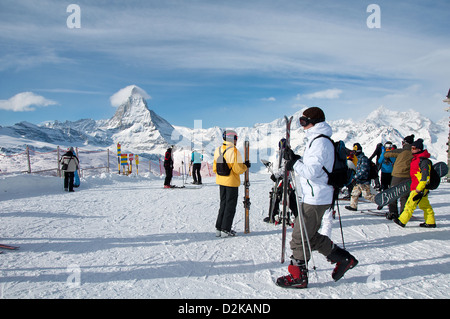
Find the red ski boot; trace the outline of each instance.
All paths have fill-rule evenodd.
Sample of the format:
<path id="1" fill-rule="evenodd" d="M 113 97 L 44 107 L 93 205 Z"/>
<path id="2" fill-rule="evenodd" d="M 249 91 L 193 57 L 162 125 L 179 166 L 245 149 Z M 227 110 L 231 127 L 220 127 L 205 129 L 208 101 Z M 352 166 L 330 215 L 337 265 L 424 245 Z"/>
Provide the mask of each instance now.
<path id="1" fill-rule="evenodd" d="M 278 278 L 276 282 L 277 285 L 283 288 L 295 288 L 299 289 L 303 288 L 307 288 L 308 280 L 308 271 L 304 262 L 299 260 L 291 259 L 291 263 L 288 267 L 289 275 L 283 276 Z"/>
<path id="2" fill-rule="evenodd" d="M 336 267 L 334 269 L 332 273 L 332 278 L 337 281 L 350 269 L 354 268 L 358 264 L 358 260 L 352 255 L 347 251 L 337 246 L 335 246 L 330 254 L 327 258 L 332 264 L 336 263 Z"/>

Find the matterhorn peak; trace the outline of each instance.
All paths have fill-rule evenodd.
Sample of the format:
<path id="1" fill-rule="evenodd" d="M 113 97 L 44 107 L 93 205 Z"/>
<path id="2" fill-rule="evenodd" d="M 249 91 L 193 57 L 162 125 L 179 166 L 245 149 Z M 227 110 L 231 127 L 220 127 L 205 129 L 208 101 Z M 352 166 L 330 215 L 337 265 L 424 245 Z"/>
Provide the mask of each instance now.
<path id="1" fill-rule="evenodd" d="M 136 123 L 140 123 L 146 126 L 151 125 L 151 115 L 147 104 L 146 99 L 151 98 L 143 89 L 135 85 L 130 85 L 116 92 L 110 99 L 112 106 L 117 107 L 117 110 L 109 122 L 109 126 L 112 128 L 117 128 L 124 129 L 130 127 Z"/>
<path id="2" fill-rule="evenodd" d="M 110 97 L 110 101 L 112 106 L 114 107 L 118 107 L 125 103 L 126 103 L 131 99 L 129 98 L 137 99 L 141 98 L 142 99 L 151 99 L 151 96 L 144 90 L 136 85 L 130 85 L 126 87 L 121 89 Z"/>
<path id="3" fill-rule="evenodd" d="M 174 129 L 171 124 L 159 116 L 153 111 L 149 109 L 146 99 L 151 99 L 150 95 L 141 88 L 135 85 L 130 85 L 116 92 L 110 99 L 111 105 L 117 107 L 115 114 L 104 126 L 105 129 L 114 131 L 113 139 L 121 142 L 121 144 L 129 148 L 139 148 L 149 150 L 153 149 L 157 144 L 164 148 L 168 143 L 172 143 L 171 136 Z"/>

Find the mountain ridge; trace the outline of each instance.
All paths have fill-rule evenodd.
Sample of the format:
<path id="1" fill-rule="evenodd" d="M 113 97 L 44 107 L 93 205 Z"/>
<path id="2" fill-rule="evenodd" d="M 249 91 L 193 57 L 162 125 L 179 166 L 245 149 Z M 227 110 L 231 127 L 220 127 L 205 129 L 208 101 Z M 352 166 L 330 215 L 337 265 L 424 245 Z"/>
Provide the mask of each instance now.
<path id="1" fill-rule="evenodd" d="M 146 99 L 150 97 L 138 86 L 132 85 L 119 91 L 121 96 L 115 95 L 115 102 L 118 106 L 114 116 L 105 120 L 82 119 L 74 122 L 48 121 L 40 125 L 22 122 L 6 127 L 0 127 L 0 152 L 8 154 L 28 145 L 37 149 L 46 150 L 54 145 L 81 146 L 90 148 L 115 149 L 117 142 L 121 143 L 122 148 L 150 159 L 160 158 L 169 146 L 175 145 L 175 154 L 197 149 L 203 152 L 206 160 L 211 162 L 215 148 L 222 143 L 222 129 L 218 127 L 204 128 L 190 128 L 173 125 L 149 108 Z M 388 140 L 400 147 L 402 139 L 406 136 L 412 134 L 423 139 L 434 159 L 442 161 L 447 161 L 446 145 L 447 141 L 447 124 L 445 120 L 435 123 L 412 109 L 404 112 L 392 111 L 382 106 L 370 113 L 364 121 L 355 122 L 351 119 L 343 119 L 327 121 L 333 129 L 332 139 L 343 140 L 350 149 L 355 141 L 361 144 L 366 155 L 370 156 L 378 143 L 383 143 Z M 285 126 L 283 117 L 268 123 L 258 123 L 251 127 L 235 127 L 239 137 L 237 146 L 242 150 L 244 139 L 250 140 L 251 150 L 251 162 L 258 163 L 261 158 L 274 161 L 277 155 L 278 141 L 285 136 Z M 291 144 L 295 152 L 301 154 L 306 144 L 304 132 L 297 121 L 303 110 L 293 113 L 294 119 L 292 126 Z"/>

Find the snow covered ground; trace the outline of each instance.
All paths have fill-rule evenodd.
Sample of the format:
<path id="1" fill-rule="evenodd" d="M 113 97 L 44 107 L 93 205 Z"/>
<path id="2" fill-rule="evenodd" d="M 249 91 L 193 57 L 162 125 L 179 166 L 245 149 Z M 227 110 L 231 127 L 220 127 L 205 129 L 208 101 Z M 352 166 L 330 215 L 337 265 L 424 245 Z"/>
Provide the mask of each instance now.
<path id="1" fill-rule="evenodd" d="M 334 282 L 331 277 L 332 267 L 320 253 L 312 254 L 318 271 L 310 270 L 310 284 L 306 290 L 288 290 L 277 287 L 274 282 L 278 276 L 286 274 L 288 263 L 280 264 L 281 238 L 281 227 L 262 222 L 267 213 L 269 191 L 272 184 L 268 174 L 251 174 L 251 204 L 250 234 L 243 234 L 244 218 L 242 200 L 238 202 L 234 228 L 239 232 L 236 238 L 216 239 L 214 226 L 218 208 L 218 188 L 213 178 L 206 178 L 202 188 L 163 189 L 163 180 L 153 177 L 129 177 L 105 174 L 83 178 L 81 187 L 74 193 L 62 192 L 62 180 L 55 177 L 16 175 L 0 177 L 0 242 L 20 246 L 20 251 L 4 251 L 0 256 L 0 298 L 183 298 L 231 299 L 330 298 L 450 298 L 450 292 L 450 184 L 442 184 L 430 197 L 436 216 L 438 228 L 434 229 L 421 229 L 422 213 L 419 209 L 406 228 L 401 228 L 380 215 L 346 211 L 341 204 L 341 212 L 346 248 L 359 259 L 359 265 L 338 282 Z M 342 245 L 338 220 L 334 224 L 332 239 Z M 360 203 L 360 208 L 375 208 L 375 204 Z M 182 185 L 181 179 L 175 179 L 174 184 Z M 288 242 L 292 232 L 288 229 Z M 242 187 L 239 196 L 244 196 Z"/>

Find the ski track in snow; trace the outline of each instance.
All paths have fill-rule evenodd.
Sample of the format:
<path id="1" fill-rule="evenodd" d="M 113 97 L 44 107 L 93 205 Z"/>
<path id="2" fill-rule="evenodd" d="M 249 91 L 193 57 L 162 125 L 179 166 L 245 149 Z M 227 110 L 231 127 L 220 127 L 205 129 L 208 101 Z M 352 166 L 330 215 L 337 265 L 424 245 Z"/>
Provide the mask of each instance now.
<path id="1" fill-rule="evenodd" d="M 443 184 L 429 196 L 436 215 L 438 229 L 423 229 L 417 225 L 424 220 L 422 211 L 417 210 L 405 229 L 380 216 L 347 211 L 342 201 L 340 208 L 346 248 L 359 259 L 359 265 L 350 271 L 337 283 L 330 278 L 333 267 L 322 255 L 315 252 L 309 269 L 309 288 L 301 290 L 287 290 L 277 287 L 274 282 L 278 276 L 287 274 L 290 252 L 289 245 L 292 229 L 288 228 L 286 264 L 280 264 L 281 242 L 281 227 L 265 223 L 261 220 L 266 216 L 272 182 L 267 174 L 251 174 L 250 199 L 250 234 L 244 234 L 243 186 L 240 190 L 234 227 L 238 234 L 237 238 L 215 238 L 215 222 L 219 205 L 219 190 L 213 178 L 205 178 L 201 188 L 163 189 L 163 179 L 137 177 L 119 177 L 112 174 L 98 178 L 90 177 L 82 181 L 82 186 L 73 193 L 62 192 L 62 179 L 32 176 L 12 176 L 0 179 L 0 242 L 20 246 L 20 251 L 4 251 L 0 256 L 0 298 L 206 298 L 210 299 L 337 298 L 450 298 L 450 248 L 449 244 L 450 210 L 448 203 L 450 184 Z M 333 224 L 332 239 L 342 247 L 342 242 L 338 219 Z M 360 209 L 375 208 L 375 204 L 359 202 Z M 36 186 L 23 188 L 23 183 L 28 183 Z M 175 178 L 174 183 L 181 186 L 181 180 Z M 317 269 L 312 269 L 313 262 Z"/>

